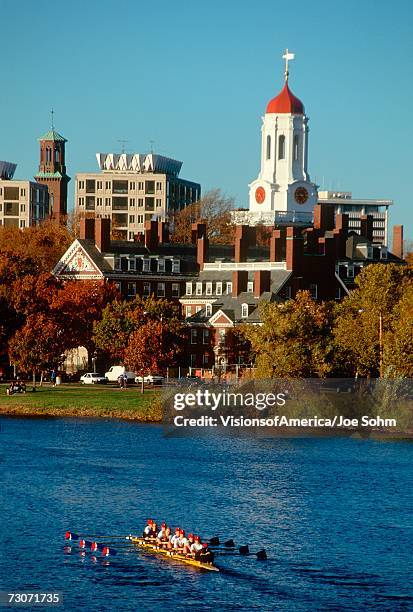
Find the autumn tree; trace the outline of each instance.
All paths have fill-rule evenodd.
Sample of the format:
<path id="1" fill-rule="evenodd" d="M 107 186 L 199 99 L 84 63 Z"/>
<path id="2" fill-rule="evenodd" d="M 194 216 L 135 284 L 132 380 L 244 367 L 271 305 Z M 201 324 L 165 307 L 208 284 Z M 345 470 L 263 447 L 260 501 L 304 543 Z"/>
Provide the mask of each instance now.
<path id="1" fill-rule="evenodd" d="M 255 358 L 257 375 L 262 378 L 301 377 L 326 377 L 332 369 L 333 336 L 332 338 L 333 309 L 331 303 L 320 303 L 312 300 L 308 291 L 300 291 L 295 299 L 282 303 L 271 303 L 263 304 L 261 308 L 262 326 L 244 326 L 242 331 L 245 337 L 251 344 L 251 348 Z"/>
<path id="2" fill-rule="evenodd" d="M 191 225 L 199 219 L 205 220 L 207 224 L 208 237 L 211 243 L 229 244 L 233 242 L 234 238 L 235 227 L 231 220 L 231 212 L 234 207 L 234 197 L 229 197 L 222 193 L 220 189 L 214 189 L 207 192 L 199 201 L 192 204 L 175 213 L 171 220 L 173 223 L 173 232 L 171 238 L 172 242 L 184 244 L 191 242 Z"/>
<path id="3" fill-rule="evenodd" d="M 392 352 L 388 344 L 395 341 L 396 330 L 402 331 L 402 327 L 406 322 L 400 322 L 400 313 L 406 314 L 409 308 L 409 297 L 403 298 L 406 292 L 410 296 L 409 288 L 412 283 L 413 271 L 410 267 L 393 264 L 375 264 L 365 268 L 355 279 L 356 287 L 338 306 L 334 332 L 336 348 L 341 355 L 348 374 L 355 376 L 379 376 L 381 368 L 384 375 L 386 367 L 390 367 L 392 362 Z M 381 359 L 385 354 L 387 362 L 380 367 Z M 398 305 L 402 299 L 400 307 Z"/>

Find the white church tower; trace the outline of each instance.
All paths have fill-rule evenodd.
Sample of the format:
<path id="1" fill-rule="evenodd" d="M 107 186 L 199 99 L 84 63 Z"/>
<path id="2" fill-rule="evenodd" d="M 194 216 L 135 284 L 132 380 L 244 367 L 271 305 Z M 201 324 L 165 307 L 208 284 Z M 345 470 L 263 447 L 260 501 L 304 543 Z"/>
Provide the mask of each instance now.
<path id="1" fill-rule="evenodd" d="M 308 154 L 308 118 L 305 114 L 304 107 L 301 101 L 293 95 L 289 87 L 288 76 L 289 78 L 288 63 L 295 56 L 287 50 L 283 56 L 285 60 L 285 83 L 281 92 L 268 103 L 262 125 L 261 168 L 257 179 L 249 185 L 249 217 L 251 223 L 298 222 L 308 223 L 312 218 L 312 213 L 318 197 L 316 184 L 311 183 L 307 168 Z"/>

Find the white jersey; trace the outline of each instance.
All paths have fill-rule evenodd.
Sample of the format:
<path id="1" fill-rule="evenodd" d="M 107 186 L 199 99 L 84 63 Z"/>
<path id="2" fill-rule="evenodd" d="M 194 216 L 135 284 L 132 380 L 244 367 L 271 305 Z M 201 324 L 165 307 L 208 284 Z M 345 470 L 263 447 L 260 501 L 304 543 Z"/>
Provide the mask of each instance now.
<path id="1" fill-rule="evenodd" d="M 175 534 L 170 538 L 170 542 L 174 545 L 174 548 L 177 541 L 178 542 L 180 537 L 179 534 Z"/>
<path id="2" fill-rule="evenodd" d="M 162 529 L 161 529 L 158 534 L 158 536 L 157 534 L 158 539 L 162 539 L 162 538 L 166 537 L 166 531 Z"/>
<path id="3" fill-rule="evenodd" d="M 147 525 L 144 530 L 144 533 L 147 535 L 149 535 L 152 530 L 152 526 L 151 525 Z"/>
<path id="4" fill-rule="evenodd" d="M 190 551 L 194 553 L 199 552 L 203 547 L 201 543 L 195 541 L 191 546 Z"/>

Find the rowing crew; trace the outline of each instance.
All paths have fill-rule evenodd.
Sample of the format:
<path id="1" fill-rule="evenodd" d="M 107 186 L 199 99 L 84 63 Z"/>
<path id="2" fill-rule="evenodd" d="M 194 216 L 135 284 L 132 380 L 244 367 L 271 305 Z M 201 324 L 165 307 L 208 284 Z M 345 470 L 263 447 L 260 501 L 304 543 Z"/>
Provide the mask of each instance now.
<path id="1" fill-rule="evenodd" d="M 147 524 L 143 532 L 143 538 L 151 541 L 160 548 L 173 551 L 177 553 L 184 554 L 188 557 L 193 557 L 197 560 L 207 563 L 213 563 L 214 554 L 209 548 L 208 543 L 202 543 L 199 535 L 195 535 L 191 533 L 186 536 L 185 531 L 177 527 L 173 535 L 170 528 L 164 523 L 162 523 L 159 531 L 155 520 L 148 519 Z"/>

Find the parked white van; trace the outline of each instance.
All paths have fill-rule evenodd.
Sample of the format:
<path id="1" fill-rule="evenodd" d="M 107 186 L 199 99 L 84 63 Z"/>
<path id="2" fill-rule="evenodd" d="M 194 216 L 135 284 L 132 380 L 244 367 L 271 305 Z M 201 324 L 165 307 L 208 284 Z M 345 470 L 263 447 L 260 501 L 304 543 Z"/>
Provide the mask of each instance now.
<path id="1" fill-rule="evenodd" d="M 125 374 L 125 367 L 119 365 L 117 366 L 112 366 L 105 374 L 105 376 L 109 382 L 117 382 L 119 376 Z M 126 371 L 128 382 L 134 382 L 136 374 L 134 372 Z"/>

